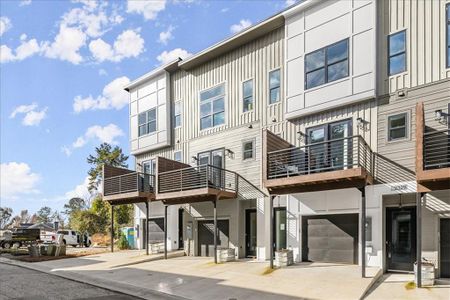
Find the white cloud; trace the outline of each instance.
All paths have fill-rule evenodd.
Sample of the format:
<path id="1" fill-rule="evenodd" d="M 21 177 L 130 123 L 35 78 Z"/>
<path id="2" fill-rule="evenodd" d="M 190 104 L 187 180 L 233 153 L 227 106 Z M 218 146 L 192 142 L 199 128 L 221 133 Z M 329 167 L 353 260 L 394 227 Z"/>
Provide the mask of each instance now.
<path id="1" fill-rule="evenodd" d="M 93 141 L 96 142 L 114 144 L 118 144 L 117 138 L 123 136 L 124 132 L 115 124 L 110 124 L 103 127 L 99 125 L 95 125 L 88 128 L 83 136 L 78 137 L 75 142 L 71 143 L 73 148 L 80 148 L 84 146 L 89 142 Z"/>
<path id="2" fill-rule="evenodd" d="M 10 19 L 7 17 L 0 17 L 0 36 L 1 36 L 12 27 L 12 25 Z"/>
<path id="3" fill-rule="evenodd" d="M 115 79 L 104 87 L 102 94 L 94 98 L 90 95 L 84 98 L 80 95 L 79 95 L 74 98 L 73 109 L 75 113 L 79 113 L 85 110 L 103 110 L 114 109 L 119 110 L 126 106 L 129 100 L 128 94 L 123 88 L 131 81 L 127 77 L 123 76 Z"/>
<path id="4" fill-rule="evenodd" d="M 70 199 L 75 197 L 79 197 L 85 199 L 89 199 L 91 194 L 90 193 L 88 190 L 89 182 L 89 177 L 86 177 L 82 183 L 78 185 L 72 190 L 65 193 L 65 199 Z"/>
<path id="5" fill-rule="evenodd" d="M 192 55 L 192 54 L 185 50 L 180 48 L 177 48 L 170 51 L 165 51 L 161 53 L 161 54 L 157 56 L 157 60 L 162 64 L 166 64 L 175 60 L 178 58 L 184 59 Z"/>
<path id="6" fill-rule="evenodd" d="M 99 77 L 100 76 L 107 76 L 108 74 L 106 70 L 102 68 L 98 70 Z"/>
<path id="7" fill-rule="evenodd" d="M 298 1 L 296 0 L 286 0 L 285 2 L 285 6 L 288 7 L 296 3 Z"/>
<path id="8" fill-rule="evenodd" d="M 222 8 L 221 11 L 220 9 L 221 13 L 225 13 L 229 11 L 229 8 L 228 7 L 224 7 L 226 8 Z"/>
<path id="9" fill-rule="evenodd" d="M 32 2 L 32 0 L 22 0 L 21 2 L 20 0 L 19 6 L 27 6 L 31 4 Z"/>
<path id="10" fill-rule="evenodd" d="M 251 26 L 252 24 L 253 23 L 249 20 L 247 19 L 243 19 L 237 24 L 235 24 L 230 27 L 230 31 L 233 33 L 237 33 Z"/>
<path id="11" fill-rule="evenodd" d="M 68 147 L 66 146 L 62 146 L 61 149 L 62 152 L 68 157 L 72 154 L 72 150 Z"/>
<path id="12" fill-rule="evenodd" d="M 166 29 L 168 30 L 160 32 L 159 37 L 159 42 L 165 45 L 167 45 L 168 41 L 172 39 L 173 39 L 173 37 L 172 33 L 175 28 L 171 25 Z"/>
<path id="13" fill-rule="evenodd" d="M 130 13 L 135 13 L 143 15 L 144 19 L 147 20 L 153 20 L 157 18 L 158 13 L 164 10 L 166 4 L 166 0 L 154 0 L 150 1 L 144 0 L 128 0 L 127 7 L 127 12 Z"/>
<path id="14" fill-rule="evenodd" d="M 40 179 L 40 175 L 32 172 L 28 164 L 24 163 L 11 162 L 7 163 L 2 163 L 1 166 L 0 186 L 1 198 L 3 199 L 7 198 L 14 199 L 18 198 L 18 196 L 23 195 L 37 193 L 39 192 L 36 187 L 36 186 Z"/>
<path id="15" fill-rule="evenodd" d="M 46 118 L 47 114 L 48 107 L 44 107 L 43 109 L 39 110 L 38 109 L 38 105 L 35 103 L 33 103 L 29 105 L 21 105 L 15 108 L 11 114 L 10 113 L 10 118 L 15 118 L 17 114 L 24 114 L 24 118 L 22 120 L 22 124 L 25 126 L 38 126 L 42 120 Z"/>
<path id="16" fill-rule="evenodd" d="M 15 56 L 12 49 L 5 45 L 1 45 L 0 48 L 0 62 L 3 63 L 13 61 L 15 60 Z"/>
<path id="17" fill-rule="evenodd" d="M 41 52 L 41 48 L 36 39 L 26 40 L 27 38 L 26 34 L 23 34 L 20 36 L 21 44 L 14 50 L 3 44 L 0 49 L 0 62 L 4 63 L 14 61 L 20 61 L 29 57 L 37 53 Z"/>
<path id="18" fill-rule="evenodd" d="M 46 57 L 59 59 L 64 61 L 68 61 L 74 64 L 78 64 L 84 60 L 79 52 L 81 47 L 85 45 L 87 37 L 85 33 L 79 29 L 65 26 L 66 25 L 61 25 L 58 33 L 54 40 L 51 44 L 49 42 L 45 42 L 42 47 L 43 52 Z"/>
<path id="19" fill-rule="evenodd" d="M 85 137 L 78 137 L 76 141 L 74 143 L 73 141 L 72 147 L 75 148 L 80 148 L 84 146 L 87 142 L 84 138 Z"/>
<path id="20" fill-rule="evenodd" d="M 125 58 L 136 57 L 140 55 L 144 50 L 144 39 L 139 35 L 140 29 L 133 30 L 129 29 L 122 32 L 117 38 L 112 46 L 103 40 L 101 39 L 97 39 L 90 42 L 89 48 L 94 58 L 95 59 L 100 62 L 107 60 L 109 61 L 118 62 Z"/>

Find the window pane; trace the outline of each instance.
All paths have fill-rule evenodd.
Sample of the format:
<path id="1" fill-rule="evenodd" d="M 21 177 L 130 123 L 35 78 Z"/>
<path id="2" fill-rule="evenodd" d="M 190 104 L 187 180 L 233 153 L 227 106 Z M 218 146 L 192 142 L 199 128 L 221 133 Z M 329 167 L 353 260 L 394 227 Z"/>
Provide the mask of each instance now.
<path id="1" fill-rule="evenodd" d="M 200 116 L 203 117 L 211 114 L 211 104 L 212 103 L 209 102 L 201 104 L 200 108 L 201 112 L 200 111 Z"/>
<path id="2" fill-rule="evenodd" d="M 181 117 L 182 116 L 179 115 L 175 116 L 174 121 L 174 126 L 177 127 L 181 126 Z"/>
<path id="3" fill-rule="evenodd" d="M 174 111 L 175 115 L 180 115 L 181 113 L 181 102 L 176 102 L 175 104 Z"/>
<path id="4" fill-rule="evenodd" d="M 269 77 L 269 83 L 270 89 L 275 88 L 280 86 L 280 70 L 277 70 L 270 72 Z"/>
<path id="5" fill-rule="evenodd" d="M 348 56 L 348 40 L 345 40 L 329 47 L 328 46 L 327 53 L 327 63 L 330 64 L 334 63 L 334 62 L 342 60 L 347 58 Z"/>
<path id="6" fill-rule="evenodd" d="M 400 115 L 398 115 L 389 117 L 389 127 L 391 128 L 402 127 L 406 126 L 406 115 L 404 114 Z"/>
<path id="7" fill-rule="evenodd" d="M 213 126 L 215 126 L 219 125 L 224 124 L 224 112 L 222 112 L 220 113 L 214 114 Z"/>
<path id="8" fill-rule="evenodd" d="M 147 127 L 146 125 L 143 125 L 139 126 L 139 134 L 138 134 L 139 136 L 147 134 Z"/>
<path id="9" fill-rule="evenodd" d="M 328 82 L 329 82 L 343 78 L 348 76 L 348 60 L 346 60 L 339 63 L 334 64 L 328 67 Z"/>
<path id="10" fill-rule="evenodd" d="M 244 161 L 245 159 L 249 159 L 253 158 L 253 152 L 252 150 L 250 151 L 244 151 L 243 156 Z"/>
<path id="11" fill-rule="evenodd" d="M 307 89 L 318 86 L 325 83 L 325 69 L 323 68 L 324 69 L 320 69 L 307 74 L 306 75 L 306 87 Z"/>
<path id="12" fill-rule="evenodd" d="M 390 63 L 389 74 L 391 75 L 399 73 L 405 71 L 406 61 L 405 63 L 406 55 L 404 54 L 400 54 L 402 55 L 395 56 L 391 58 L 390 59 Z"/>
<path id="13" fill-rule="evenodd" d="M 243 97 L 245 98 L 249 97 L 253 95 L 253 82 L 254 81 L 250 80 L 243 83 Z"/>
<path id="14" fill-rule="evenodd" d="M 244 151 L 248 150 L 252 150 L 253 148 L 253 142 L 247 142 L 245 143 L 244 144 Z"/>
<path id="15" fill-rule="evenodd" d="M 207 117 L 201 119 L 201 129 L 204 129 L 212 126 L 211 122 L 212 120 L 211 116 L 207 116 Z"/>
<path id="16" fill-rule="evenodd" d="M 224 94 L 224 84 L 222 84 L 218 86 L 205 91 L 201 92 L 200 99 L 202 101 Z"/>
<path id="17" fill-rule="evenodd" d="M 390 132 L 390 135 L 389 140 L 392 140 L 406 138 L 406 128 L 398 128 L 396 129 L 392 129 L 388 132 Z"/>
<path id="18" fill-rule="evenodd" d="M 270 92 L 270 104 L 272 104 L 278 102 L 280 99 L 280 89 L 279 87 L 277 88 L 271 89 Z"/>
<path id="19" fill-rule="evenodd" d="M 156 121 L 153 121 L 149 123 L 148 126 L 148 133 L 151 133 L 156 131 Z"/>
<path id="20" fill-rule="evenodd" d="M 156 109 L 151 109 L 153 110 L 148 111 L 148 122 L 156 120 Z"/>
<path id="21" fill-rule="evenodd" d="M 249 97 L 244 99 L 243 107 L 243 111 L 245 112 L 249 111 L 253 109 L 253 98 L 251 97 Z"/>
<path id="22" fill-rule="evenodd" d="M 306 55 L 305 60 L 306 60 L 305 67 L 306 72 L 308 72 L 324 66 L 325 64 L 325 49 L 322 49 L 315 52 Z"/>
<path id="23" fill-rule="evenodd" d="M 181 151 L 177 151 L 179 152 L 175 152 L 174 155 L 174 160 L 180 162 L 181 162 L 182 158 Z"/>
<path id="24" fill-rule="evenodd" d="M 144 112 L 145 113 L 140 113 L 138 117 L 139 121 L 138 120 L 139 124 L 140 125 L 145 124 L 147 122 L 146 119 L 147 121 L 146 117 L 146 113 Z"/>
<path id="25" fill-rule="evenodd" d="M 213 113 L 220 112 L 224 111 L 224 98 L 220 98 L 220 99 L 214 101 L 213 104 Z"/>
<path id="26" fill-rule="evenodd" d="M 406 36 L 405 31 L 403 31 L 398 33 L 394 34 L 389 37 L 389 55 L 391 56 L 395 54 L 400 53 L 405 51 L 405 40 Z"/>

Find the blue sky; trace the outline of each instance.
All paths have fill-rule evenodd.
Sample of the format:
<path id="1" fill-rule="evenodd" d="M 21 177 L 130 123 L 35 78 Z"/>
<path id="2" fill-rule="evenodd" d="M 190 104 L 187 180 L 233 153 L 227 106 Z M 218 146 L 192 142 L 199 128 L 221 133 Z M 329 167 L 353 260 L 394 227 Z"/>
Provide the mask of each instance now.
<path id="1" fill-rule="evenodd" d="M 79 196 L 86 197 L 87 156 L 103 141 L 119 145 L 125 153 L 129 154 L 127 93 L 122 90 L 123 85 L 167 61 L 195 53 L 281 10 L 294 1 L 289 0 L 255 1 L 208 1 L 204 0 L 118 1 L 99 2 L 80 0 L 68 1 L 44 0 L 1 0 L 0 5 L 0 50 L 1 154 L 1 189 L 0 206 L 11 207 L 17 214 L 22 208 L 34 212 L 44 205 L 59 210 L 70 197 Z M 133 158 L 129 158 L 129 166 L 133 167 Z"/>

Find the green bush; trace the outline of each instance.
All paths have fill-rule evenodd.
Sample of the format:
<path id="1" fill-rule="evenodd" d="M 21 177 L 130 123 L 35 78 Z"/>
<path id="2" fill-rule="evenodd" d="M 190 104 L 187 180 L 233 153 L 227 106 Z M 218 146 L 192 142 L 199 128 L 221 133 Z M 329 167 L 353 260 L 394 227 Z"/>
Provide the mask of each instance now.
<path id="1" fill-rule="evenodd" d="M 124 234 L 120 233 L 118 244 L 118 248 L 122 250 L 128 249 L 130 248 L 127 240 Z"/>

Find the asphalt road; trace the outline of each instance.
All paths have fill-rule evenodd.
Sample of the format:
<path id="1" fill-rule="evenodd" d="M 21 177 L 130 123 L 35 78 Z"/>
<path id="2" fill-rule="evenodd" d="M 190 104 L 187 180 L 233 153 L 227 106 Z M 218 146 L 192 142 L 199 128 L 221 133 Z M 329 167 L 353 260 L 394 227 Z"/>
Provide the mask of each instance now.
<path id="1" fill-rule="evenodd" d="M 35 300 L 50 299 L 56 299 L 60 300 L 67 299 L 93 299 L 104 300 L 108 299 L 115 300 L 131 300 L 140 299 L 93 286 L 52 275 L 16 266 L 0 263 L 0 300 L 13 299 L 31 299 Z"/>

